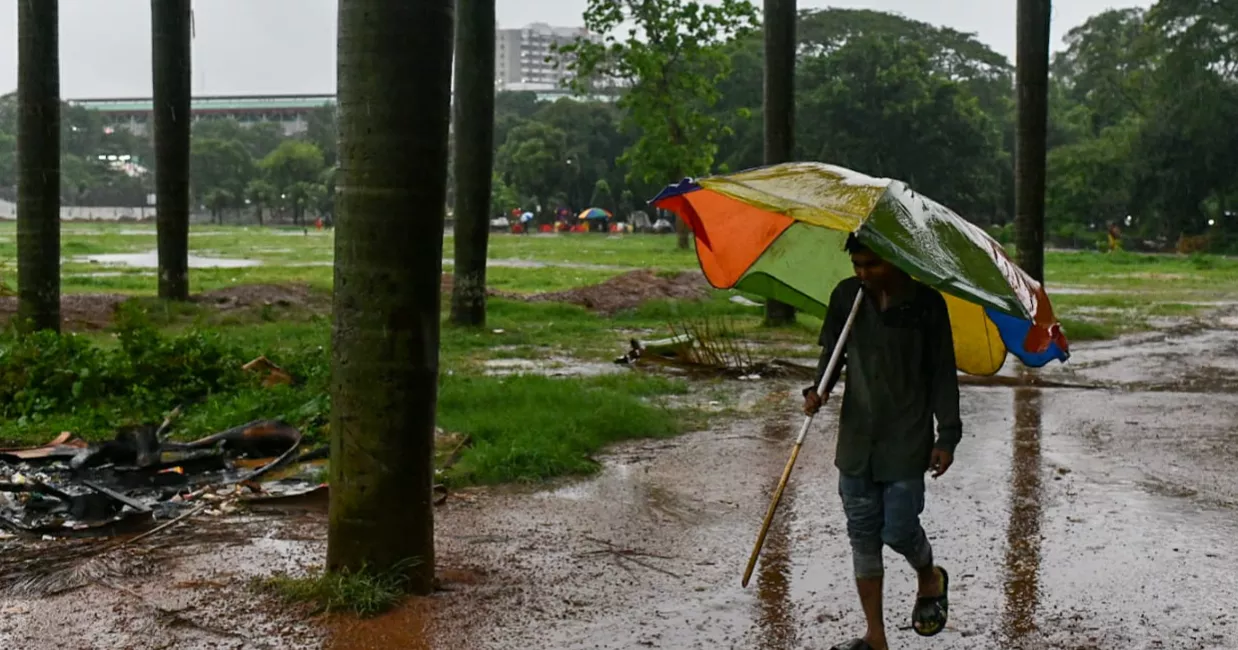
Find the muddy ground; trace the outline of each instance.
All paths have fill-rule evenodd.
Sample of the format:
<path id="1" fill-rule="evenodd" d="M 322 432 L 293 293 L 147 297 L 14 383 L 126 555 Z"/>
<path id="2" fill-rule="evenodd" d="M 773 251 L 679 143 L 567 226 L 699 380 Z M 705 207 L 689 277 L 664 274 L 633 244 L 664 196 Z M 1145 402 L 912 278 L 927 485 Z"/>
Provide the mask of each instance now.
<path id="1" fill-rule="evenodd" d="M 823 649 L 860 631 L 862 621 L 851 585 L 849 552 L 831 464 L 834 413 L 819 418 L 797 467 L 752 585 L 740 588 L 743 566 L 800 419 L 791 413 L 791 383 L 734 382 L 736 404 L 752 412 L 678 439 L 622 445 L 604 457 L 605 469 L 595 477 L 538 488 L 479 490 L 454 495 L 438 513 L 438 562 L 446 591 L 370 621 L 303 616 L 247 589 L 251 577 L 315 566 L 324 555 L 325 520 L 321 512 L 205 519 L 142 543 L 103 563 L 62 562 L 60 574 L 5 581 L 0 598 L 0 648 L 56 649 L 153 648 L 506 649 L 662 648 Z M 1107 385 L 1101 390 L 967 386 L 963 390 L 965 436 L 950 474 L 931 483 L 925 522 L 941 563 L 952 573 L 952 621 L 940 637 L 924 640 L 905 629 L 914 589 L 911 571 L 887 550 L 887 617 L 893 649 L 1238 649 L 1238 322 L 1220 321 L 1237 329 L 1183 330 L 1076 348 L 1071 364 L 1046 369 L 1045 376 L 1065 382 Z M 95 542 L 46 543 L 44 553 L 85 557 Z M 30 546 L 0 541 L 0 552 L 10 568 L 30 553 Z M 785 416 L 760 416 L 762 403 L 786 398 Z"/>
<path id="2" fill-rule="evenodd" d="M 255 284 L 223 288 L 194 294 L 190 298 L 191 302 L 222 312 L 260 309 L 266 307 L 275 307 L 322 312 L 330 307 L 330 296 L 323 292 L 315 291 L 305 284 Z M 119 306 L 135 298 L 131 295 L 107 293 L 62 294 L 61 301 L 61 317 L 63 330 L 79 332 L 104 329 L 114 324 Z M 17 298 L 13 296 L 0 296 L 0 325 L 8 323 L 17 312 Z"/>

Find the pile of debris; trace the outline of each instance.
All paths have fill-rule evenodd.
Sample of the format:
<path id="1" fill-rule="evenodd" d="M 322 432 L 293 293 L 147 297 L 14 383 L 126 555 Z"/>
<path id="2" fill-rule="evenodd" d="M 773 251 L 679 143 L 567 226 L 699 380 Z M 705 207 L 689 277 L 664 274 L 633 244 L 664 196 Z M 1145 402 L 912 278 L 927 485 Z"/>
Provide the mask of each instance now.
<path id="1" fill-rule="evenodd" d="M 39 448 L 0 449 L 0 528 L 9 531 L 1 534 L 48 538 L 131 534 L 154 528 L 159 520 L 178 519 L 187 509 L 196 512 L 219 500 L 218 492 L 231 491 L 239 501 L 299 495 L 322 488 L 316 475 L 302 473 L 265 481 L 278 468 L 326 460 L 328 447 L 302 450 L 302 434 L 295 428 L 279 420 L 258 420 L 187 443 L 166 440 L 172 415 L 162 425 L 130 427 L 120 430 L 112 440 L 90 444 L 67 431 Z"/>
<path id="2" fill-rule="evenodd" d="M 628 351 L 613 361 L 617 364 L 630 365 L 648 365 L 700 375 L 711 375 L 743 380 L 758 380 L 764 378 L 784 378 L 809 379 L 815 377 L 815 368 L 780 359 L 761 361 L 754 360 L 749 346 L 737 336 L 733 329 L 725 322 L 712 323 L 707 321 L 670 326 L 671 337 L 645 341 L 630 339 Z"/>

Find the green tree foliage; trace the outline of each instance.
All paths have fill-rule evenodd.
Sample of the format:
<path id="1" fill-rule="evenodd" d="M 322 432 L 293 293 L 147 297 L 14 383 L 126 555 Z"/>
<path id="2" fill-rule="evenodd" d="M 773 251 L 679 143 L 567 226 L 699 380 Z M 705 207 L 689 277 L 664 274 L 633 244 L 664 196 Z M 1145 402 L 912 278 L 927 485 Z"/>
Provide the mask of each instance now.
<path id="1" fill-rule="evenodd" d="M 330 167 L 335 166 L 338 160 L 338 136 L 339 132 L 338 111 L 336 105 L 331 104 L 312 110 L 306 120 L 306 130 L 302 138 L 318 147 L 323 154 L 325 164 Z"/>
<path id="2" fill-rule="evenodd" d="M 300 223 L 306 208 L 316 203 L 312 198 L 325 189 L 321 187 L 320 180 L 325 168 L 325 161 L 322 151 L 312 143 L 296 140 L 286 140 L 258 163 L 268 181 L 278 190 L 283 206 L 292 210 L 295 223 Z"/>
<path id="3" fill-rule="evenodd" d="M 492 180 L 491 191 L 491 200 L 490 215 L 495 216 L 501 215 L 508 216 L 513 209 L 521 207 L 520 196 L 512 186 L 507 184 L 496 172 Z"/>
<path id="4" fill-rule="evenodd" d="M 547 123 L 538 121 L 528 121 L 512 129 L 496 155 L 495 170 L 505 182 L 519 188 L 524 192 L 543 197 L 549 196 L 567 183 L 573 174 L 572 164 L 580 165 L 579 159 L 569 162 L 566 135 L 563 131 Z"/>
<path id="5" fill-rule="evenodd" d="M 927 52 L 919 45 L 892 40 L 882 36 L 861 36 L 844 44 L 829 56 L 813 57 L 801 64 L 802 91 L 797 112 L 813 119 L 804 119 L 796 142 L 802 158 L 827 161 L 871 174 L 897 178 L 982 223 L 1000 210 L 1001 193 L 1000 172 L 1008 163 L 1001 149 L 1001 135 L 991 117 L 982 111 L 976 98 L 967 94 L 961 84 L 935 72 Z"/>
<path id="6" fill-rule="evenodd" d="M 191 191 L 196 200 L 210 209 L 212 215 L 222 223 L 222 213 L 224 209 L 237 207 L 237 203 L 243 199 L 245 189 L 254 176 L 254 162 L 243 145 L 235 140 L 197 139 L 193 140 L 191 147 Z"/>
<path id="7" fill-rule="evenodd" d="M 682 176 L 705 174 L 712 169 L 723 125 L 710 110 L 721 97 L 716 84 L 727 77 L 731 68 L 724 45 L 728 39 L 750 33 L 756 22 L 756 9 L 743 0 L 724 0 L 719 5 L 704 4 L 689 0 L 590 0 L 584 16 L 585 27 L 592 32 L 607 35 L 602 42 L 583 40 L 562 49 L 575 76 L 575 88 L 587 93 L 599 77 L 622 80 L 628 87 L 619 102 L 630 125 L 640 130 L 639 138 L 627 148 L 618 161 L 629 168 L 633 178 L 656 183 L 674 182 Z M 635 25 L 624 37 L 614 36 L 614 32 L 629 24 Z"/>
<path id="8" fill-rule="evenodd" d="M 267 207 L 276 204 L 279 194 L 277 188 L 267 180 L 260 178 L 256 178 L 248 182 L 245 191 L 245 198 L 254 207 L 259 224 L 263 224 L 264 214 Z"/>
<path id="9" fill-rule="evenodd" d="M 585 27 L 592 32 L 606 35 L 601 42 L 582 39 L 562 49 L 574 74 L 573 88 L 582 93 L 590 92 L 599 79 L 619 79 L 627 86 L 618 104 L 625 112 L 625 122 L 640 134 L 618 160 L 629 169 L 628 178 L 650 183 L 666 183 L 709 172 L 713 167 L 720 139 L 725 133 L 725 125 L 712 110 L 720 96 L 717 84 L 728 76 L 731 67 L 725 51 L 728 39 L 750 34 L 757 21 L 755 8 L 746 0 L 723 0 L 718 4 L 705 4 L 690 0 L 590 0 L 584 15 Z M 688 246 L 687 231 L 681 225 L 679 242 L 682 249 Z M 625 38 L 614 34 L 630 24 Z"/>
<path id="10" fill-rule="evenodd" d="M 690 0 L 595 0 L 589 5 L 588 26 L 612 39 L 573 45 L 561 53 L 576 76 L 578 97 L 548 102 L 532 92 L 497 92 L 495 99 L 495 179 L 489 208 L 496 215 L 515 208 L 577 211 L 601 201 L 599 181 L 605 182 L 617 217 L 648 208 L 646 201 L 675 177 L 732 171 L 762 165 L 763 48 L 748 3 L 694 5 Z M 1234 50 L 1238 5 L 1210 0 L 1159 0 L 1151 8 L 1105 11 L 1072 28 L 1052 61 L 1049 92 L 1047 226 L 1051 245 L 1085 245 L 1111 222 L 1127 223 L 1128 247 L 1150 240 L 1171 248 L 1181 236 L 1206 235 L 1215 251 L 1238 246 L 1238 184 L 1238 51 Z M 832 8 L 801 11 L 798 29 L 796 158 L 850 165 L 866 173 L 904 179 L 975 221 L 1006 225 L 1013 217 L 1015 123 L 1012 64 L 971 34 L 876 11 Z M 305 132 L 288 137 L 278 124 L 207 118 L 193 122 L 193 140 L 238 143 L 252 160 L 248 175 L 236 183 L 237 172 L 203 179 L 202 144 L 194 144 L 193 190 L 199 205 L 231 195 L 232 205 L 268 212 L 328 211 L 332 203 L 337 123 L 333 106 L 311 112 Z M 144 205 L 153 188 L 152 140 L 109 125 L 104 115 L 65 103 L 61 112 L 61 202 L 66 205 Z M 0 98 L 0 198 L 13 200 L 16 189 L 16 104 L 12 95 Z M 615 75 L 630 87 L 600 88 L 602 74 Z"/>

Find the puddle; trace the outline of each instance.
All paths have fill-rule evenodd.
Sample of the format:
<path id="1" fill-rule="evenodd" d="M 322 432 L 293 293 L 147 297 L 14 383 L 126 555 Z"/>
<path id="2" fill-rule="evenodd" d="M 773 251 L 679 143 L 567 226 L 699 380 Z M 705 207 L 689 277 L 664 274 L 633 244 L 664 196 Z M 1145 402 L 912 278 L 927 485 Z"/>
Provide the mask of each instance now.
<path id="1" fill-rule="evenodd" d="M 546 262 L 514 258 L 492 258 L 487 260 L 487 267 L 493 267 L 527 269 L 558 268 L 563 268 L 583 270 L 627 270 L 631 268 L 622 266 L 563 262 Z M 444 267 L 454 267 L 454 260 L 445 258 L 441 261 Z"/>
<path id="2" fill-rule="evenodd" d="M 1007 546 L 1005 561 L 1005 600 L 1003 614 L 1005 638 L 1013 647 L 1035 633 L 1039 598 L 1039 584 L 1042 506 L 1043 494 L 1041 483 L 1042 470 L 1041 453 L 1041 391 L 1033 388 L 1016 388 L 1014 394 L 1013 458 L 1011 463 L 1009 520 L 1006 528 Z"/>
<path id="3" fill-rule="evenodd" d="M 102 254 L 83 256 L 73 258 L 73 262 L 82 262 L 124 266 L 139 268 L 158 268 L 158 254 L 156 249 L 145 253 Z M 204 257 L 191 254 L 187 257 L 189 268 L 237 268 L 254 267 L 262 265 L 262 261 L 245 259 Z"/>
<path id="4" fill-rule="evenodd" d="M 62 230 L 62 235 L 75 236 L 82 236 L 89 237 L 110 235 L 131 236 L 155 236 L 157 231 L 153 228 L 148 230 L 136 229 L 100 230 L 80 230 L 68 229 Z"/>
<path id="5" fill-rule="evenodd" d="M 70 278 L 104 278 L 127 277 L 153 277 L 157 274 L 153 272 L 145 272 L 140 271 L 136 272 L 103 272 L 81 273 L 66 273 L 63 277 Z"/>
<path id="6" fill-rule="evenodd" d="M 1082 295 L 1105 294 L 1111 294 L 1120 293 L 1129 294 L 1129 291 L 1119 291 L 1111 289 L 1076 286 L 1052 286 L 1048 289 L 1051 295 Z"/>
<path id="7" fill-rule="evenodd" d="M 525 374 L 532 374 L 550 377 L 592 377 L 620 373 L 628 371 L 627 367 L 619 364 L 595 362 L 583 362 L 571 359 L 553 357 L 545 360 L 514 359 L 495 359 L 484 361 L 485 374 L 491 376 L 507 376 Z"/>
<path id="8" fill-rule="evenodd" d="M 298 237 L 315 236 L 321 237 L 324 236 L 328 237 L 332 236 L 332 231 L 318 231 L 312 228 L 306 231 L 292 230 L 273 230 L 266 233 L 277 236 L 294 236 Z"/>

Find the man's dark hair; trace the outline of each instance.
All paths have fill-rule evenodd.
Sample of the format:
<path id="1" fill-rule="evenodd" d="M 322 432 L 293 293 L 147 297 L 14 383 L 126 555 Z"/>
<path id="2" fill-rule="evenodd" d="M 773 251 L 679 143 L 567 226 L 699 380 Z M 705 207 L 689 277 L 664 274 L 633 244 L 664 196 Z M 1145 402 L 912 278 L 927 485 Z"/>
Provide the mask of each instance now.
<path id="1" fill-rule="evenodd" d="M 859 240 L 856 234 L 849 234 L 844 245 L 844 250 L 849 254 L 854 254 L 862 252 L 870 251 L 869 247 L 868 247 Z"/>

